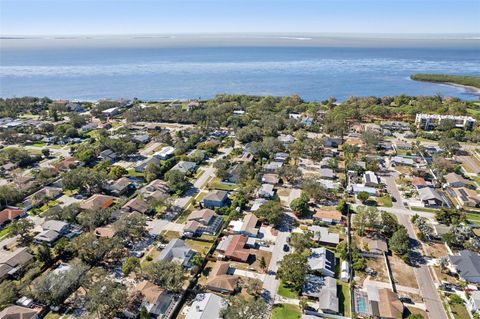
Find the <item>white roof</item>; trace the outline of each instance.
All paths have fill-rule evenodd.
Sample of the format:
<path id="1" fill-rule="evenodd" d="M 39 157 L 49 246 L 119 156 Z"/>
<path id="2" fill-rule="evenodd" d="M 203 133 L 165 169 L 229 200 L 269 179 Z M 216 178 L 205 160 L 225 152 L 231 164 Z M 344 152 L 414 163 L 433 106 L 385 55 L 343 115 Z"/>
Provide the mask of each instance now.
<path id="1" fill-rule="evenodd" d="M 188 319 L 217 319 L 221 318 L 220 313 L 221 309 L 226 307 L 226 303 L 223 298 L 212 293 L 206 293 L 204 294 L 198 294 L 195 299 L 188 311 L 188 312 L 185 318 Z"/>

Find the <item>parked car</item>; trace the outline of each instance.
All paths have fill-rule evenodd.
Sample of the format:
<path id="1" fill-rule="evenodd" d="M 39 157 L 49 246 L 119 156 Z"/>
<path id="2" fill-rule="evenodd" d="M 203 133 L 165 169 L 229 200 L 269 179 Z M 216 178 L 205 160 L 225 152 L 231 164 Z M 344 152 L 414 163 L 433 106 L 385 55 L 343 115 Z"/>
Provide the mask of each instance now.
<path id="1" fill-rule="evenodd" d="M 283 249 L 284 252 L 288 252 L 290 249 L 290 247 L 286 244 L 284 244 Z"/>

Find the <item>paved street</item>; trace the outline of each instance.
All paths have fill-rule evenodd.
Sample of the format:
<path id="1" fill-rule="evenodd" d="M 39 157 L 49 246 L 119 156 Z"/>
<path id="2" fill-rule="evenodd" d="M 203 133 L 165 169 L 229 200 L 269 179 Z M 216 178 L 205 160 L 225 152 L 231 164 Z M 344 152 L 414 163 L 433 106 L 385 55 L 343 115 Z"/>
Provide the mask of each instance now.
<path id="1" fill-rule="evenodd" d="M 429 269 L 421 251 L 418 247 L 411 250 L 411 256 L 417 266 L 413 268 L 417 282 L 419 287 L 420 293 L 428 309 L 429 318 L 434 319 L 446 319 L 448 318 L 445 312 L 440 298 Z M 402 199 L 395 182 L 396 174 L 393 170 L 385 179 L 387 185 L 387 189 L 390 194 L 395 197 L 396 202 L 393 202 L 395 209 L 391 210 L 397 217 L 399 223 L 405 226 L 412 241 L 419 242 L 410 220 L 413 212 L 403 206 Z"/>
<path id="2" fill-rule="evenodd" d="M 290 234 L 288 230 L 284 229 L 284 230 L 278 232 L 277 238 L 273 249 L 272 256 L 268 269 L 268 273 L 265 278 L 263 286 L 264 290 L 264 299 L 272 305 L 276 299 L 276 294 L 279 286 L 279 282 L 276 278 L 276 273 L 278 269 L 278 262 L 281 261 L 286 254 L 283 250 L 284 245 L 285 245 Z"/>

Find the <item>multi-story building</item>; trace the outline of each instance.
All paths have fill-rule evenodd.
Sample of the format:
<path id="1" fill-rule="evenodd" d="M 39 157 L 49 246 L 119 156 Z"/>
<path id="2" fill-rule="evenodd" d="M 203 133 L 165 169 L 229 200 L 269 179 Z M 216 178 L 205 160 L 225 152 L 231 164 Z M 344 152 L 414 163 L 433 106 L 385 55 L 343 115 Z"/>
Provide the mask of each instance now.
<path id="1" fill-rule="evenodd" d="M 418 128 L 425 130 L 430 130 L 434 129 L 439 126 L 443 122 L 447 122 L 447 121 L 451 122 L 453 127 L 459 128 L 470 131 L 474 128 L 476 121 L 473 117 L 469 116 L 440 115 L 436 114 L 433 115 L 429 114 L 417 114 L 415 122 Z"/>

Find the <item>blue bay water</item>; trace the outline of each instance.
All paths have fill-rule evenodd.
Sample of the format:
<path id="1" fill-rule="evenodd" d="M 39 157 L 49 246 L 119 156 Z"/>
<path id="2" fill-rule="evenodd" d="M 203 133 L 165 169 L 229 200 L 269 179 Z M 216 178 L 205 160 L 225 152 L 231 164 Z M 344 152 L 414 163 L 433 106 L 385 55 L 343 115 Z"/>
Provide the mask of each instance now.
<path id="1" fill-rule="evenodd" d="M 464 99 L 479 99 L 473 93 L 460 88 L 436 84 L 411 81 L 408 76 L 413 73 L 438 73 L 480 75 L 480 50 L 478 46 L 456 48 L 451 46 L 421 47 L 313 47 L 307 46 L 221 46 L 143 47 L 23 47 L 1 49 L 0 70 L 0 97 L 25 96 L 47 96 L 53 98 L 92 100 L 103 98 L 136 97 L 149 100 L 199 98 L 208 98 L 220 93 L 263 95 L 285 95 L 298 94 L 308 100 L 319 100 L 334 96 L 341 100 L 351 96 L 384 96 L 401 94 L 414 95 L 430 95 L 439 93 L 445 96 L 455 96 Z"/>

